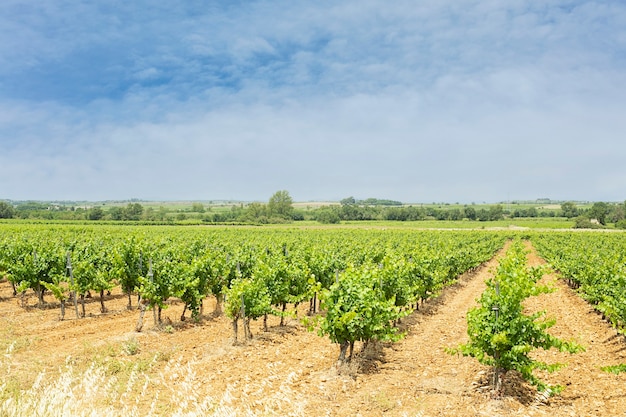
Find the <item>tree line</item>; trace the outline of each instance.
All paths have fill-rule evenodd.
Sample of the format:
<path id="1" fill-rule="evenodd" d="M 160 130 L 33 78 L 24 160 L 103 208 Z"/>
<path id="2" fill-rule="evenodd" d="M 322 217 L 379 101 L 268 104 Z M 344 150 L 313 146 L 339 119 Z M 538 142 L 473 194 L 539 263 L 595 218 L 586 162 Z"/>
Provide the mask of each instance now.
<path id="1" fill-rule="evenodd" d="M 595 202 L 591 207 L 584 208 L 571 201 L 562 203 L 559 209 L 542 209 L 535 207 L 513 206 L 498 204 L 487 206 L 466 205 L 462 207 L 442 205 L 438 206 L 404 205 L 397 201 L 376 199 L 359 200 L 349 197 L 341 200 L 339 204 L 328 205 L 316 208 L 298 209 L 293 207 L 293 200 L 287 190 L 281 190 L 273 194 L 267 203 L 255 202 L 214 209 L 197 202 L 193 203 L 190 208 L 179 210 L 162 207 L 157 208 L 144 206 L 138 202 L 130 202 L 125 206 L 77 208 L 73 207 L 60 208 L 43 203 L 31 202 L 14 205 L 5 201 L 0 201 L 0 218 L 25 218 L 50 220 L 129 221 L 152 223 L 172 223 L 189 222 L 216 224 L 271 224 L 304 221 L 315 221 L 326 224 L 337 224 L 343 221 L 397 221 L 452 220 L 492 221 L 515 218 L 563 217 L 575 220 L 575 228 L 601 228 L 613 223 L 615 227 L 626 229 L 626 203 Z"/>

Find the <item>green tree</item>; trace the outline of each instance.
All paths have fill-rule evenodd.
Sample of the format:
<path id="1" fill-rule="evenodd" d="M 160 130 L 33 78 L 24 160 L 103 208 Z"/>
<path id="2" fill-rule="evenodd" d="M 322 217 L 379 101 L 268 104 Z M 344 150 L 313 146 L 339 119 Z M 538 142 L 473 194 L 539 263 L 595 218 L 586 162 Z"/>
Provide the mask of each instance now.
<path id="1" fill-rule="evenodd" d="M 249 204 L 245 213 L 243 216 L 245 220 L 257 221 L 261 223 L 267 223 L 268 210 L 267 206 L 258 202 L 254 202 Z"/>
<path id="2" fill-rule="evenodd" d="M 449 210 L 449 219 L 452 220 L 462 220 L 463 217 L 462 214 L 461 210 L 457 208 L 452 208 L 454 209 Z"/>
<path id="3" fill-rule="evenodd" d="M 475 208 L 466 206 L 463 211 L 464 211 L 464 215 L 467 219 L 472 220 L 476 220 L 477 216 L 477 214 Z"/>
<path id="4" fill-rule="evenodd" d="M 616 205 L 611 205 L 610 210 L 608 217 L 610 222 L 614 223 L 618 223 L 620 221 L 625 219 L 626 217 L 626 211 L 624 210 L 624 206 L 620 204 L 614 204 Z"/>
<path id="5" fill-rule="evenodd" d="M 480 209 L 476 211 L 476 219 L 480 221 L 486 221 L 490 220 L 490 212 L 483 208 L 480 208 Z"/>
<path id="6" fill-rule="evenodd" d="M 0 218 L 13 218 L 15 214 L 15 210 L 13 206 L 10 204 L 4 201 L 0 201 Z"/>
<path id="7" fill-rule="evenodd" d="M 340 200 L 340 204 L 343 206 L 344 205 L 356 205 L 356 201 L 354 197 L 351 196 Z"/>
<path id="8" fill-rule="evenodd" d="M 504 213 L 502 205 L 497 204 L 499 205 L 491 206 L 489 208 L 489 215 L 488 213 L 489 220 L 502 220 L 504 217 Z"/>
<path id="9" fill-rule="evenodd" d="M 578 216 L 579 215 L 579 211 L 574 202 L 568 201 L 569 202 L 562 203 L 561 206 L 562 215 L 565 217 L 569 218 L 573 218 Z"/>
<path id="10" fill-rule="evenodd" d="M 293 201 L 288 191 L 284 190 L 275 192 L 269 200 L 268 210 L 271 217 L 278 217 L 286 219 L 291 219 L 293 209 L 292 205 Z"/>
<path id="11" fill-rule="evenodd" d="M 141 217 L 143 213 L 143 207 L 141 204 L 137 203 L 129 203 L 125 209 L 124 210 L 123 215 L 123 219 L 126 220 L 140 220 Z"/>
<path id="12" fill-rule="evenodd" d="M 124 209 L 120 207 L 113 207 L 107 211 L 110 219 L 113 220 L 122 220 L 124 216 Z"/>
<path id="13" fill-rule="evenodd" d="M 97 206 L 88 210 L 87 214 L 87 218 L 90 220 L 101 220 L 104 216 L 104 212 L 102 208 Z"/>
<path id="14" fill-rule="evenodd" d="M 336 224 L 340 223 L 340 216 L 337 210 L 332 207 L 323 208 L 318 210 L 316 214 L 316 220 L 321 223 L 326 224 Z"/>
<path id="15" fill-rule="evenodd" d="M 192 212 L 200 213 L 204 213 L 205 211 L 205 209 L 202 203 L 196 202 L 197 203 L 193 203 L 191 209 Z"/>
<path id="16" fill-rule="evenodd" d="M 606 225 L 607 215 L 609 214 L 610 208 L 608 204 L 604 202 L 595 202 L 592 206 L 588 213 L 590 219 L 597 219 L 600 224 Z"/>

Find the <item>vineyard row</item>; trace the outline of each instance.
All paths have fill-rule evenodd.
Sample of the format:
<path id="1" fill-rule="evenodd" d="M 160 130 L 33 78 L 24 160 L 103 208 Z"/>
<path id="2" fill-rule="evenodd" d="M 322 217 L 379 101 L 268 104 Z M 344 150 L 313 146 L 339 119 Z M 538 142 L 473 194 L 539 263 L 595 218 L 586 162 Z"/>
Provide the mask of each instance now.
<path id="1" fill-rule="evenodd" d="M 394 325 L 403 315 L 437 293 L 461 274 L 488 260 L 507 238 L 506 233 L 457 231 L 309 230 L 209 229 L 205 228 L 45 227 L 5 228 L 0 239 L 0 271 L 14 286 L 16 295 L 33 290 L 42 306 L 45 296 L 53 295 L 65 315 L 65 304 L 74 302 L 77 317 L 84 316 L 84 300 L 89 292 L 101 293 L 101 310 L 105 312 L 104 294 L 118 285 L 128 297 L 128 308 L 132 307 L 134 295 L 139 296 L 140 318 L 136 329 L 141 330 L 144 311 L 153 309 L 157 323 L 169 299 L 178 298 L 195 319 L 201 318 L 203 301 L 208 296 L 215 297 L 218 306 L 232 319 L 235 340 L 240 320 L 248 337 L 250 321 L 271 314 L 285 317 L 288 306 L 309 301 L 311 313 L 319 306 L 327 313 L 310 323 L 340 345 L 342 360 L 355 341 L 392 340 L 398 337 Z"/>

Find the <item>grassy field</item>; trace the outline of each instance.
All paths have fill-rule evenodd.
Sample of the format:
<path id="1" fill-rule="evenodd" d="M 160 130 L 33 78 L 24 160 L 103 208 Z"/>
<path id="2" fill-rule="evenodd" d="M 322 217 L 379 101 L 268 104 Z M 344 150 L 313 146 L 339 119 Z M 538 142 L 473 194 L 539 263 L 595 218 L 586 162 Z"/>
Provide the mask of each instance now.
<path id="1" fill-rule="evenodd" d="M 481 229 L 504 228 L 551 229 L 571 229 L 574 225 L 574 220 L 563 218 L 517 218 L 495 221 L 479 221 L 461 220 L 457 221 L 441 220 L 406 221 L 343 221 L 339 224 L 333 225 L 324 225 L 316 221 L 298 221 L 289 223 L 258 226 L 250 224 L 250 227 L 281 228 L 294 228 L 307 227 L 317 228 L 321 227 L 328 228 L 339 228 L 343 227 L 358 228 L 390 228 L 413 229 Z M 144 222 L 116 221 L 61 220 L 29 219 L 25 220 L 19 219 L 0 219 L 0 223 L 27 224 L 84 224 L 95 225 L 99 224 L 106 225 L 132 225 Z M 181 221 L 175 221 L 172 225 L 186 226 L 201 225 L 205 224 L 197 219 L 189 218 Z M 228 225 L 219 225 L 224 227 L 232 227 Z M 217 227 L 218 225 L 211 225 L 211 227 Z"/>
<path id="2" fill-rule="evenodd" d="M 574 221 L 563 218 L 517 218 L 494 221 L 479 221 L 461 220 L 457 221 L 441 220 L 407 221 L 408 222 L 392 221 L 345 221 L 335 227 L 349 226 L 360 227 L 410 228 L 421 229 L 480 229 L 503 228 L 555 229 L 571 229 L 574 225 Z M 293 224 L 300 225 L 307 223 L 313 225 L 320 224 L 316 222 L 299 222 Z"/>
<path id="3" fill-rule="evenodd" d="M 281 228 L 340 228 L 344 227 L 355 228 L 440 229 L 504 229 L 508 228 L 541 229 L 572 229 L 575 221 L 564 218 L 516 218 L 497 221 L 477 221 L 461 220 L 457 221 L 439 220 L 407 221 L 343 221 L 339 224 L 333 225 L 325 225 L 315 221 L 298 221 L 284 224 L 258 225 L 248 225 L 247 227 Z M 78 220 L 10 219 L 0 219 L 0 223 L 23 224 L 53 224 L 126 225 L 147 224 L 143 222 L 121 221 L 98 221 Z M 206 225 L 198 219 L 189 218 L 184 220 L 173 222 L 170 226 L 183 226 Z M 224 225 L 207 225 L 209 227 L 245 227 L 245 225 L 238 226 Z"/>

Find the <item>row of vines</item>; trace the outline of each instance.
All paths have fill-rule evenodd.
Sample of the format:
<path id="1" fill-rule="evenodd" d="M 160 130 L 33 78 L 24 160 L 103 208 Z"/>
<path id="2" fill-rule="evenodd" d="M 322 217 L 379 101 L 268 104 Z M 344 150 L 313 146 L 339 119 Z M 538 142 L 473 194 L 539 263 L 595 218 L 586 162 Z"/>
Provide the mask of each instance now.
<path id="1" fill-rule="evenodd" d="M 64 318 L 66 303 L 73 304 L 77 319 L 85 315 L 84 300 L 91 292 L 100 293 L 101 311 L 106 312 L 105 294 L 117 286 L 128 298 L 128 308 L 140 309 L 137 331 L 142 329 L 144 312 L 152 309 L 156 323 L 160 323 L 162 311 L 171 299 L 180 299 L 195 320 L 202 319 L 204 299 L 215 296 L 218 313 L 223 310 L 232 321 L 235 342 L 240 323 L 249 338 L 250 320 L 276 315 L 282 318 L 292 314 L 299 304 L 308 302 L 311 314 L 320 307 L 325 313 L 310 320 L 309 324 L 341 346 L 340 359 L 345 360 L 355 341 L 394 340 L 399 337 L 394 324 L 410 311 L 451 283 L 461 274 L 488 260 L 508 236 L 500 232 L 367 230 L 340 229 L 320 230 L 233 228 L 232 229 L 104 226 L 37 226 L 3 224 L 0 239 L 0 273 L 13 284 L 16 298 L 33 290 L 40 306 L 53 302 L 61 306 Z"/>
<path id="2" fill-rule="evenodd" d="M 623 233 L 554 233 L 548 234 L 544 233 L 533 237 L 533 243 L 543 258 L 547 261 L 568 280 L 569 284 L 578 291 L 580 295 L 607 319 L 611 322 L 618 332 L 626 336 L 626 239 Z"/>

